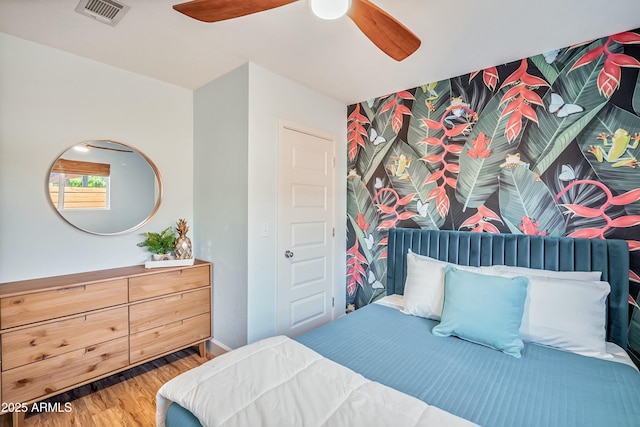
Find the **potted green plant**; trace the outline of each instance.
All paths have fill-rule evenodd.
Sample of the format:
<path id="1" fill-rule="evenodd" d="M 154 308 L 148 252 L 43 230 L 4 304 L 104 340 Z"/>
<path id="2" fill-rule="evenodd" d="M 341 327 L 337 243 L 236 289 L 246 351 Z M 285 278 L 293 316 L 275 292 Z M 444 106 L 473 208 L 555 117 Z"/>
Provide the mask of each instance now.
<path id="1" fill-rule="evenodd" d="M 139 234 L 147 239 L 137 244 L 140 247 L 146 247 L 148 251 L 152 253 L 155 260 L 160 260 L 171 259 L 170 255 L 174 248 L 176 237 L 175 231 L 171 226 L 158 233 L 150 232 L 141 233 Z"/>

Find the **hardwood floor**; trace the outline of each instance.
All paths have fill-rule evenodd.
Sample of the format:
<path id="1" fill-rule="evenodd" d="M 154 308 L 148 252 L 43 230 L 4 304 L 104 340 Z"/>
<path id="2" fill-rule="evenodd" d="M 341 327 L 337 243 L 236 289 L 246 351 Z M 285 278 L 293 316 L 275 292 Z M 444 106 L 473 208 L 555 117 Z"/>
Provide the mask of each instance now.
<path id="1" fill-rule="evenodd" d="M 161 385 L 181 373 L 197 366 L 205 361 L 199 357 L 196 346 L 169 355 L 128 370 L 69 391 L 41 402 L 47 407 L 60 412 L 27 413 L 24 422 L 24 427 L 114 427 L 123 426 L 150 427 L 155 426 L 155 395 Z M 10 415 L 3 415 L 0 426 L 9 427 L 11 424 Z M 70 412 L 64 412 L 67 407 Z"/>

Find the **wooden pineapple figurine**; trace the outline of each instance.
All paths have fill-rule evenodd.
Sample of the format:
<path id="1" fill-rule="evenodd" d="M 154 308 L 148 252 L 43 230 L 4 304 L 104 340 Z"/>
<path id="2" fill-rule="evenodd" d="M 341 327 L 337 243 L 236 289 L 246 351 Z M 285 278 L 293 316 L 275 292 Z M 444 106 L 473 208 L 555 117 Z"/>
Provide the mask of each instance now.
<path id="1" fill-rule="evenodd" d="M 174 252 L 176 259 L 192 259 L 192 244 L 190 240 L 186 235 L 189 229 L 185 220 L 181 218 L 177 223 L 176 229 L 179 235 L 176 239 L 175 243 Z"/>

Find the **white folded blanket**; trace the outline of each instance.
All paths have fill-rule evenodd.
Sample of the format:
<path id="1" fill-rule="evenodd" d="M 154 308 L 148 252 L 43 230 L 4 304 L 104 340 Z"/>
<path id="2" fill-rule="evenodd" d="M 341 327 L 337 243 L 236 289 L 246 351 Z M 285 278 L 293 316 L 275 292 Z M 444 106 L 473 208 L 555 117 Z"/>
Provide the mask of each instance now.
<path id="1" fill-rule="evenodd" d="M 386 386 L 369 380 L 345 367 L 325 358 L 302 344 L 283 336 L 279 336 L 259 341 L 222 355 L 178 376 L 162 386 L 157 395 L 157 426 L 164 427 L 167 410 L 172 401 L 191 411 L 205 427 L 222 426 L 294 426 L 298 427 L 321 426 L 471 426 L 475 424 Z"/>

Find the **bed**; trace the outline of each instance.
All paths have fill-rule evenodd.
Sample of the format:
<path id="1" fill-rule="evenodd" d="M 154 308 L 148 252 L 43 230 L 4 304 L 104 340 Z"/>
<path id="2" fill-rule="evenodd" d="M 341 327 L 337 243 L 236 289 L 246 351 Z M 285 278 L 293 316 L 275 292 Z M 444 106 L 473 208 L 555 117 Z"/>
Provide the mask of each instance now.
<path id="1" fill-rule="evenodd" d="M 388 242 L 387 297 L 317 329 L 289 341 L 306 349 L 326 363 L 334 363 L 377 385 L 424 403 L 432 418 L 424 424 L 411 421 L 406 425 L 457 425 L 460 420 L 486 426 L 640 426 L 640 374 L 626 354 L 628 315 L 628 247 L 624 241 L 409 229 L 390 229 Z M 592 331 L 591 318 L 573 308 L 557 315 L 576 319 L 577 341 L 572 336 L 537 342 L 524 341 L 516 352 L 508 344 L 505 349 L 476 337 L 455 330 L 447 336 L 446 326 L 452 323 L 462 330 L 482 323 L 484 318 L 469 326 L 459 322 L 453 303 L 471 296 L 474 310 L 483 303 L 483 294 L 473 295 L 475 287 L 483 285 L 487 274 L 492 274 L 492 281 L 527 288 L 526 304 L 530 304 L 530 328 L 521 334 L 536 334 L 532 297 L 549 284 L 591 286 L 589 292 L 601 301 L 603 351 L 583 342 L 581 332 Z M 411 313 L 409 294 L 415 296 L 415 279 L 432 280 L 434 259 L 447 264 L 442 270 L 448 283 L 438 320 Z M 180 389 L 171 396 L 163 394 L 164 385 L 158 395 L 158 424 L 169 426 L 202 426 L 197 415 L 187 409 L 192 403 Z M 371 425 L 383 425 L 384 414 L 403 407 L 374 399 L 350 405 L 357 409 L 346 419 L 350 425 L 368 425 L 372 410 L 378 422 Z M 249 375 L 233 373 L 216 390 L 218 396 L 232 396 L 238 383 L 244 384 L 274 365 L 270 360 Z M 303 406 L 328 399 L 318 386 L 318 392 L 291 404 Z M 568 280 L 527 275 L 559 271 L 578 275 Z M 430 265 L 428 276 L 417 276 L 415 265 Z M 184 385 L 198 383 L 201 374 L 194 370 Z M 268 415 L 261 419 L 260 425 L 279 425 Z M 588 272 L 595 272 L 599 279 L 575 279 Z M 228 359 L 246 359 L 242 352 L 234 350 Z M 273 400 L 271 410 L 275 413 L 283 409 Z M 193 388 L 196 394 L 207 394 L 206 388 Z M 541 301 L 552 307 L 559 298 Z M 532 270 L 510 270 L 502 266 L 515 266 Z M 226 422 L 219 425 L 248 425 L 241 422 Z M 411 412 L 424 410 L 411 402 Z M 341 425 L 338 421 L 321 423 L 316 425 Z M 522 310 L 520 327 L 524 329 L 525 319 Z M 585 312 L 592 303 L 584 299 Z M 581 295 L 571 299 L 582 303 Z M 605 293 L 601 282 L 608 282 Z M 557 344 L 565 349 L 548 347 Z M 453 289 L 463 290 L 457 296 Z"/>

